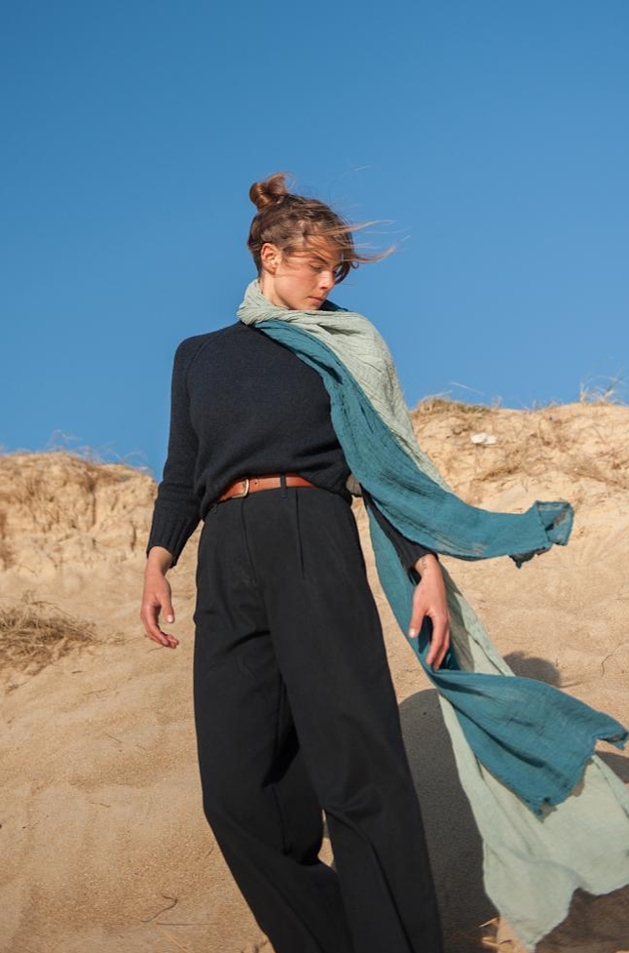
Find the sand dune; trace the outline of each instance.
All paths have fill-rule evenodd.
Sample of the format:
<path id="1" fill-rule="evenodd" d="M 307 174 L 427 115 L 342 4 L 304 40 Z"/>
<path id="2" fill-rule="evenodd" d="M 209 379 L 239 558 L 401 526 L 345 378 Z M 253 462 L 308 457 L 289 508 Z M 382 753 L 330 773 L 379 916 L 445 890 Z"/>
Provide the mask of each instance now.
<path id="1" fill-rule="evenodd" d="M 272 953 L 238 894 L 201 813 L 190 695 L 195 538 L 172 574 L 180 649 L 164 652 L 143 637 L 138 615 L 146 541 L 155 481 L 125 466 L 91 463 L 62 453 L 0 456 L 0 596 L 3 613 L 20 607 L 25 619 L 67 618 L 65 640 L 40 645 L 34 622 L 30 655 L 18 653 L 15 631 L 2 636 L 3 730 L 0 818 L 0 952 L 19 953 Z M 531 412 L 477 408 L 437 401 L 420 406 L 413 416 L 421 445 L 431 454 L 452 486 L 468 501 L 493 509 L 523 510 L 535 499 L 570 499 L 577 511 L 572 543 L 518 569 L 507 559 L 482 564 L 448 563 L 515 672 L 546 680 L 629 724 L 629 407 L 600 404 L 562 406 Z M 515 953 L 520 950 L 505 923 L 479 928 L 496 914 L 482 892 L 480 846 L 456 773 L 434 695 L 394 623 L 374 577 L 409 753 L 425 814 L 450 953 L 463 953 L 483 947 Z M 578 897 L 571 918 L 539 947 L 540 953 L 619 953 L 629 951 L 628 894 L 592 901 Z M 603 746 L 603 757 L 629 783 L 629 757 Z M 364 540 L 366 523 L 358 503 L 356 514 Z M 73 635 L 69 617 L 80 622 Z"/>

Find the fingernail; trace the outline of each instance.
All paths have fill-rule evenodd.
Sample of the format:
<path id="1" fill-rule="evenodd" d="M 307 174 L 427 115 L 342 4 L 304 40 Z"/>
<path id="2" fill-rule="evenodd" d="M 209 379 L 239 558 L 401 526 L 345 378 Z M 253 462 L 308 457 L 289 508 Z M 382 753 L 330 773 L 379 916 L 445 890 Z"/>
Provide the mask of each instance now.
<path id="1" fill-rule="evenodd" d="M 417 631 L 415 628 L 411 628 L 410 630 L 409 628 L 409 637 L 416 637 L 417 635 Z"/>
<path id="2" fill-rule="evenodd" d="M 169 623 L 173 623 L 174 621 L 174 616 L 170 615 L 168 616 L 167 617 L 167 622 Z"/>

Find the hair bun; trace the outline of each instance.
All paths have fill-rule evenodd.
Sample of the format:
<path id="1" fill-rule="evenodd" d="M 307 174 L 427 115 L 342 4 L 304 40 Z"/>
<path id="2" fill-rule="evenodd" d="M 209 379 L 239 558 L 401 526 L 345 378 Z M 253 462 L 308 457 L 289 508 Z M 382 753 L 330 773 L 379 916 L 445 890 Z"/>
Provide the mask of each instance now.
<path id="1" fill-rule="evenodd" d="M 264 181 L 254 183 L 249 190 L 249 197 L 259 211 L 282 200 L 285 196 L 289 194 L 286 184 L 286 173 L 280 172 L 270 176 Z"/>

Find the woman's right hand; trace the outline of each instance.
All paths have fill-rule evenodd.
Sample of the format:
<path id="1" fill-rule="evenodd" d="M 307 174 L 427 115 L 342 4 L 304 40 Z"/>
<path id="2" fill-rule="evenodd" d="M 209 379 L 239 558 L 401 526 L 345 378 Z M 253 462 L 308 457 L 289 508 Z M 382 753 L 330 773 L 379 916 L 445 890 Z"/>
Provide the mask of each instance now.
<path id="1" fill-rule="evenodd" d="M 172 556 L 164 547 L 152 547 L 148 555 L 144 578 L 144 587 L 140 617 L 143 623 L 146 635 L 151 639 L 161 645 L 171 648 L 176 648 L 179 643 L 178 639 L 162 631 L 159 624 L 160 613 L 163 612 L 169 624 L 175 621 L 170 584 L 166 578 L 166 574 L 172 563 Z"/>

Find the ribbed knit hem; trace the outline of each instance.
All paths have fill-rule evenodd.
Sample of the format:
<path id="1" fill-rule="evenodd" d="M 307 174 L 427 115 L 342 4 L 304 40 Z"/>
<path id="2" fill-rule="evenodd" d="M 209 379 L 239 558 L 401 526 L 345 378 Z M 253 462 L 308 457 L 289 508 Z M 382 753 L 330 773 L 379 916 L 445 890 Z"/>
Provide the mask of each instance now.
<path id="1" fill-rule="evenodd" d="M 172 566 L 176 565 L 187 541 L 196 528 L 199 522 L 199 514 L 195 513 L 182 516 L 181 512 L 174 512 L 165 507 L 160 506 L 158 501 L 155 507 L 151 529 L 146 550 L 147 554 L 153 546 L 161 546 L 170 552 L 173 558 Z"/>
<path id="2" fill-rule="evenodd" d="M 432 553 L 420 544 L 414 542 L 401 535 L 392 540 L 398 555 L 405 569 L 409 570 L 413 568 L 417 560 L 423 556 Z"/>

